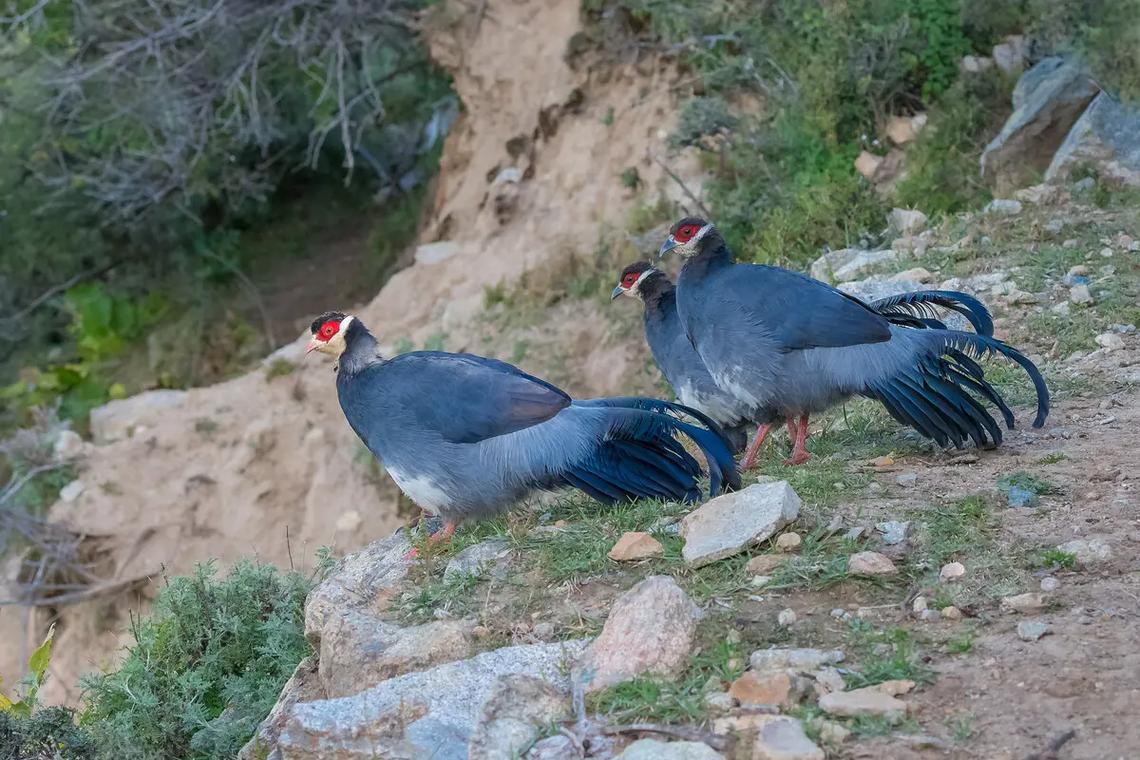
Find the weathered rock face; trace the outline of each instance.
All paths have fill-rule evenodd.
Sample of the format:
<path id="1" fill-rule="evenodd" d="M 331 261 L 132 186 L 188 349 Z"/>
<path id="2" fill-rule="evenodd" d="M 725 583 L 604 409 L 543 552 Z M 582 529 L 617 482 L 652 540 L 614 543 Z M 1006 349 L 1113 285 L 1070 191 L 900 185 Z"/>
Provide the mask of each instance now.
<path id="1" fill-rule="evenodd" d="M 548 644 L 507 647 L 391 679 L 350 697 L 295 704 L 289 711 L 277 747 L 282 759 L 351 760 L 378 757 L 460 759 L 468 757 L 468 748 L 484 708 L 499 716 L 498 708 L 487 702 L 502 686 L 499 679 L 522 673 L 545 681 L 555 689 L 566 693 L 570 684 L 565 674 L 587 645 L 585 640 Z"/>
<path id="2" fill-rule="evenodd" d="M 1094 169 L 1102 181 L 1133 187 L 1140 187 L 1140 111 L 1122 104 L 1104 92 L 1100 92 L 1073 127 L 1053 157 L 1045 176 L 1047 181 L 1065 181 L 1076 171 L 1083 168 Z"/>
<path id="3" fill-rule="evenodd" d="M 469 760 L 514 760 L 534 742 L 540 731 L 551 723 L 568 719 L 571 713 L 569 696 L 542 679 L 524 674 L 510 674 L 500 678 L 482 708 L 478 724 L 469 743 Z"/>
<path id="4" fill-rule="evenodd" d="M 596 691 L 643 674 L 655 673 L 667 676 L 675 674 L 685 662 L 692 647 L 698 621 L 703 614 L 671 577 L 652 575 L 615 600 L 601 634 L 587 650 L 574 674 L 575 683 L 582 683 L 587 691 Z"/>
<path id="5" fill-rule="evenodd" d="M 282 690 L 277 702 L 269 714 L 259 726 L 255 734 L 239 753 L 239 760 L 254 760 L 262 757 L 275 747 L 281 732 L 284 728 L 290 710 L 295 704 L 324 698 L 324 692 L 319 679 L 316 657 L 310 656 L 301 661 Z"/>
<path id="6" fill-rule="evenodd" d="M 445 569 L 443 579 L 447 581 L 462 576 L 476 576 L 484 574 L 497 579 L 504 577 L 509 567 L 511 550 L 506 540 L 492 539 L 468 547 L 451 558 Z"/>
<path id="7" fill-rule="evenodd" d="M 700 742 L 683 741 L 673 742 L 666 742 L 655 739 L 648 738 L 638 740 L 627 747 L 615 760 L 720 760 L 724 756 L 707 745 Z"/>
<path id="8" fill-rule="evenodd" d="M 891 250 L 878 250 L 874 251 L 850 248 L 827 252 L 811 265 L 811 276 L 825 282 L 848 282 L 865 276 L 877 267 L 892 264 L 899 259 L 899 253 Z"/>
<path id="9" fill-rule="evenodd" d="M 708 502 L 687 515 L 681 522 L 681 534 L 686 541 L 681 554 L 687 563 L 699 567 L 732 555 L 769 538 L 798 518 L 801 499 L 786 481 L 754 484 L 738 492 L 724 494 Z"/>
<path id="10" fill-rule="evenodd" d="M 471 620 L 451 620 L 435 621 L 407 628 L 392 625 L 365 613 L 351 610 L 330 620 L 323 630 L 320 642 L 319 673 L 327 697 L 332 698 L 352 695 L 377 683 L 407 673 L 426 669 L 437 664 L 470 657 L 474 652 L 473 630 L 475 623 Z"/>
<path id="11" fill-rule="evenodd" d="M 1023 180 L 1033 171 L 1045 171 L 1056 150 L 1061 146 L 1072 127 L 1098 91 L 1098 87 L 1077 63 L 1051 56 L 1039 62 L 1022 76 L 1013 94 L 1014 110 L 999 133 L 984 150 L 981 160 L 982 173 L 1003 188 L 1026 184 Z"/>

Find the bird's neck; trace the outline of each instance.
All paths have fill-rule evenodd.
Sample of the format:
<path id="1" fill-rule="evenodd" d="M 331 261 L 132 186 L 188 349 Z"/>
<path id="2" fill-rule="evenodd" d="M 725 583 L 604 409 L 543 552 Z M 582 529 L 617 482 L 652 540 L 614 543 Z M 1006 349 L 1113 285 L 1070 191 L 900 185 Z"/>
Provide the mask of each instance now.
<path id="1" fill-rule="evenodd" d="M 647 316 L 658 314 L 675 298 L 675 286 L 663 276 L 654 276 L 646 280 L 640 290 Z"/>
<path id="2" fill-rule="evenodd" d="M 346 349 L 340 357 L 338 364 L 338 372 L 343 376 L 349 376 L 354 375 L 372 365 L 385 361 L 380 353 L 378 341 L 364 326 L 356 322 L 351 327 L 351 331 L 346 337 Z"/>
<path id="3" fill-rule="evenodd" d="M 719 233 L 713 231 L 710 235 L 700 242 L 696 255 L 686 262 L 684 270 L 687 274 L 700 276 L 713 269 L 733 264 L 733 256 L 726 243 Z"/>

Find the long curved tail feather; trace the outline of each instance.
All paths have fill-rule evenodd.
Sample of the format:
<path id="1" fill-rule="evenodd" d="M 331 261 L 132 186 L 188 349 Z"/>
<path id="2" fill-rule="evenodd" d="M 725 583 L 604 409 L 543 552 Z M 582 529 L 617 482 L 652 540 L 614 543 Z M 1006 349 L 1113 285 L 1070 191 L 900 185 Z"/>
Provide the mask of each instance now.
<path id="1" fill-rule="evenodd" d="M 863 394 L 881 401 L 895 419 L 943 445 L 963 446 L 967 440 L 973 440 L 976 446 L 987 448 L 998 445 L 1002 439 L 1001 428 L 975 395 L 997 407 L 1008 429 L 1015 427 L 1013 413 L 997 391 L 985 378 L 983 368 L 975 361 L 987 355 L 1001 355 L 1015 362 L 1026 371 L 1034 385 L 1037 396 L 1037 412 L 1033 426 L 1042 428 L 1049 411 L 1049 392 L 1043 376 L 1033 362 L 1016 350 L 991 336 L 957 331 L 939 331 L 941 340 L 930 350 L 918 356 L 914 364 L 884 379 L 869 383 Z"/>
<path id="2" fill-rule="evenodd" d="M 591 457 L 570 467 L 564 475 L 566 481 L 601 501 L 609 503 L 625 499 L 656 498 L 691 501 L 701 499 L 696 481 L 702 474 L 701 466 L 689 453 L 677 436 L 682 435 L 690 439 L 702 452 L 708 469 L 710 496 L 740 487 L 740 477 L 728 446 L 715 424 L 701 413 L 679 404 L 634 396 L 576 401 L 576 405 L 612 408 L 613 418 L 607 439 L 601 443 Z M 686 414 L 709 425 L 707 429 L 678 419 L 672 414 Z"/>
<path id="3" fill-rule="evenodd" d="M 993 321 L 990 313 L 983 303 L 971 295 L 957 291 L 926 290 L 904 293 L 872 301 L 867 305 L 896 325 L 922 328 L 945 329 L 945 324 L 940 321 L 941 310 L 956 312 L 967 319 L 977 334 L 989 337 L 993 336 Z"/>

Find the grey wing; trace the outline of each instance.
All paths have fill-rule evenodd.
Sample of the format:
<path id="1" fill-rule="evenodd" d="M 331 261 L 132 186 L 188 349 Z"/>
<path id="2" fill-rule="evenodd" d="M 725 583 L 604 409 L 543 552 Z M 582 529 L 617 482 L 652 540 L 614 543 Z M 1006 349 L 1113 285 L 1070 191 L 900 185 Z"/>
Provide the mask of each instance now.
<path id="1" fill-rule="evenodd" d="M 389 364 L 400 373 L 402 381 L 388 386 L 396 389 L 391 401 L 399 404 L 419 425 L 437 432 L 445 440 L 456 443 L 472 443 L 524 429 L 548 420 L 570 405 L 571 398 L 555 386 L 529 375 L 506 363 L 472 355 L 437 352 L 415 352 L 398 357 Z"/>
<path id="2" fill-rule="evenodd" d="M 820 347 L 838 347 L 881 342 L 891 339 L 888 321 L 858 299 L 818 281 L 792 271 L 761 265 L 736 265 L 724 271 L 718 279 L 716 291 L 733 301 L 744 317 L 750 321 L 764 326 L 783 351 Z"/>

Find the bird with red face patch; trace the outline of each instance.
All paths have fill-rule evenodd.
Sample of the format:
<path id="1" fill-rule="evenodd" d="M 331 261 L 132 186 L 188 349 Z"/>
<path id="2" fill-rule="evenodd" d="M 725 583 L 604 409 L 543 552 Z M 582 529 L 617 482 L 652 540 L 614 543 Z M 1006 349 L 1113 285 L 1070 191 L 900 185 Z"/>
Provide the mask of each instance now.
<path id="1" fill-rule="evenodd" d="M 678 438 L 689 438 L 704 454 L 712 495 L 740 483 L 731 453 L 719 435 L 707 426 L 681 420 L 684 415 L 700 421 L 703 415 L 677 404 L 648 398 L 609 398 L 576 401 L 556 387 L 503 362 L 469 354 L 419 350 L 385 359 L 374 336 L 353 316 L 328 311 L 313 321 L 308 349 L 338 358 L 336 385 L 339 402 L 348 423 L 405 494 L 426 512 L 441 516 L 445 525 L 431 540 L 447 540 L 461 521 L 500 513 L 534 490 L 573 487 L 606 504 L 644 498 L 684 501 L 699 500 L 702 468 Z"/>
<path id="2" fill-rule="evenodd" d="M 645 260 L 626 266 L 612 292 L 612 301 L 623 295 L 639 299 L 644 305 L 643 321 L 646 339 L 656 363 L 681 403 L 704 412 L 723 429 L 735 454 L 745 449 L 748 423 L 755 424 L 763 431 L 780 418 L 776 408 L 758 409 L 717 385 L 705 364 L 690 341 L 677 313 L 676 290 L 669 277 Z M 970 295 L 954 291 L 925 290 L 909 292 L 870 302 L 869 306 L 893 324 L 921 329 L 945 329 L 945 324 L 939 318 L 943 312 L 955 312 L 966 318 L 978 333 L 992 336 L 992 318 L 984 305 Z M 745 455 L 740 467 L 746 471 L 755 465 L 758 448 L 754 446 Z M 795 441 L 799 424 L 789 416 L 786 421 L 790 441 Z"/>
<path id="3" fill-rule="evenodd" d="M 677 253 L 685 260 L 677 285 L 676 304 L 681 325 L 717 386 L 746 405 L 798 420 L 791 464 L 807 462 L 808 417 L 858 394 L 880 401 L 895 419 L 943 445 L 963 446 L 970 439 L 979 447 L 994 447 L 1002 441 L 1001 429 L 984 405 L 987 401 L 999 409 L 1008 428 L 1015 424 L 1012 411 L 986 378 L 977 358 L 987 355 L 1003 356 L 1022 366 L 1034 384 L 1038 400 L 1034 427 L 1042 426 L 1049 410 L 1049 392 L 1039 371 L 1024 355 L 988 334 L 945 329 L 944 325 L 900 325 L 856 298 L 802 274 L 771 266 L 736 263 L 723 237 L 709 221 L 691 216 L 674 224 L 658 255 Z M 769 430 L 762 424 L 748 452 L 753 457 Z"/>

